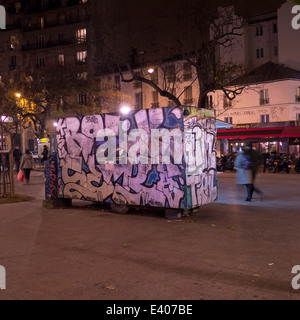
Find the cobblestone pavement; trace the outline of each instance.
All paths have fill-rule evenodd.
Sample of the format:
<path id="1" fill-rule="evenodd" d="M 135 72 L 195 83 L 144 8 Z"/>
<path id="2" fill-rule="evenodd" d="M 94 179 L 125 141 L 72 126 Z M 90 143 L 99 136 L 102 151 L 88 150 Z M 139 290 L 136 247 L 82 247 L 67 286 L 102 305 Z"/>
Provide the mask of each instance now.
<path id="1" fill-rule="evenodd" d="M 234 173 L 218 174 L 219 198 L 215 203 L 202 207 L 191 215 L 184 216 L 178 220 L 166 220 L 158 210 L 135 212 L 125 215 L 114 214 L 106 207 L 96 207 L 87 202 L 74 201 L 72 209 L 47 209 L 42 207 L 44 192 L 42 172 L 33 172 L 30 187 L 16 182 L 16 193 L 34 196 L 34 201 L 15 204 L 4 204 L 0 206 L 0 264 L 6 268 L 6 290 L 0 290 L 0 299 L 88 299 L 111 300 L 203 300 L 265 300 L 300 300 L 300 291 L 293 289 L 291 283 L 294 276 L 291 272 L 293 266 L 300 265 L 300 209 L 300 174 L 259 174 L 256 185 L 266 193 L 263 201 L 257 197 L 250 203 L 245 202 L 246 190 L 236 185 Z"/>

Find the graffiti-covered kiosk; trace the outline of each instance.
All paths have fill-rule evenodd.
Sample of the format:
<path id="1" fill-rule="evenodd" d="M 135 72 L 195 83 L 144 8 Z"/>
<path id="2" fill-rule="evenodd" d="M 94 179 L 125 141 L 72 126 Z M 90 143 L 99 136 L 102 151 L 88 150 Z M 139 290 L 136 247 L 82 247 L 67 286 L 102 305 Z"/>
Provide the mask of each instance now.
<path id="1" fill-rule="evenodd" d="M 53 201 L 78 199 L 110 204 L 113 211 L 126 212 L 129 208 L 144 206 L 165 208 L 166 215 L 175 213 L 178 218 L 181 212 L 199 207 L 212 202 L 217 199 L 216 150 L 216 121 L 214 111 L 192 107 L 166 107 L 131 111 L 127 114 L 110 113 L 58 119 L 57 134 L 57 149 L 45 167 L 46 181 L 45 189 L 46 193 L 46 201 Z"/>

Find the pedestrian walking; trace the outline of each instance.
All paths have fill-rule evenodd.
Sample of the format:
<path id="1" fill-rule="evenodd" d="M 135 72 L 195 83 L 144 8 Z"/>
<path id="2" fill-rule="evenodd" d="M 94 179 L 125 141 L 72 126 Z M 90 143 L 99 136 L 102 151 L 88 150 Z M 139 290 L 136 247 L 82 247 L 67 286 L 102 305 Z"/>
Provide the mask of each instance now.
<path id="1" fill-rule="evenodd" d="M 260 166 L 263 161 L 263 159 L 259 152 L 253 149 L 253 148 L 252 144 L 249 144 L 246 148 L 245 153 L 250 156 L 251 164 L 252 178 L 252 182 L 251 199 L 252 197 L 254 192 L 260 195 L 261 199 L 265 198 L 264 197 L 264 193 L 259 189 L 255 186 L 255 180 Z"/>
<path id="2" fill-rule="evenodd" d="M 32 155 L 28 149 L 26 149 L 24 156 L 23 155 L 22 160 L 20 165 L 20 169 L 24 172 L 25 182 L 28 186 L 29 185 L 30 177 L 31 170 L 33 169 L 34 161 Z"/>
<path id="3" fill-rule="evenodd" d="M 20 165 L 22 154 L 20 148 L 19 150 L 19 146 L 15 146 L 15 148 L 13 152 L 13 156 L 15 165 L 16 165 L 16 169 L 17 173 L 18 173 L 20 169 Z"/>
<path id="4" fill-rule="evenodd" d="M 252 180 L 252 176 L 251 163 L 250 156 L 245 153 L 245 147 L 238 152 L 238 153 L 234 163 L 235 167 L 237 171 L 236 176 L 236 181 L 238 185 L 244 185 L 246 186 L 247 196 L 246 201 L 251 201 L 252 197 L 252 187 L 253 189 Z"/>
<path id="5" fill-rule="evenodd" d="M 43 163 L 48 160 L 48 148 L 45 144 L 43 147 L 42 156 L 41 162 Z"/>

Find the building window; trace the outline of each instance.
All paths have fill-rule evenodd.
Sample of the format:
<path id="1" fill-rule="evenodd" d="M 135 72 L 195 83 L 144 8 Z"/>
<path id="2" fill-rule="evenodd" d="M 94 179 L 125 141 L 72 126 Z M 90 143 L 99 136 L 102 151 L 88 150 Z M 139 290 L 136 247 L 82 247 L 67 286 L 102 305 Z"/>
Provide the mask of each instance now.
<path id="1" fill-rule="evenodd" d="M 39 20 L 39 27 L 42 29 L 44 29 L 45 25 L 45 21 L 44 17 L 40 17 Z"/>
<path id="2" fill-rule="evenodd" d="M 49 5 L 49 1 L 47 0 L 42 0 L 41 3 L 42 10 L 47 10 Z"/>
<path id="3" fill-rule="evenodd" d="M 274 49 L 274 56 L 278 56 L 278 46 L 275 46 Z"/>
<path id="4" fill-rule="evenodd" d="M 233 124 L 233 118 L 231 117 L 226 117 L 225 116 L 224 121 L 229 124 Z"/>
<path id="5" fill-rule="evenodd" d="M 86 64 L 87 60 L 87 51 L 80 51 L 82 52 L 77 52 L 77 64 Z"/>
<path id="6" fill-rule="evenodd" d="M 38 57 L 37 60 L 37 67 L 41 67 L 45 65 L 45 58 L 43 57 Z"/>
<path id="7" fill-rule="evenodd" d="M 45 46 L 45 37 L 43 36 L 38 36 L 37 42 L 38 46 L 38 48 L 44 48 Z"/>
<path id="8" fill-rule="evenodd" d="M 184 104 L 187 105 L 191 105 L 193 102 L 193 95 L 192 86 L 189 86 L 184 88 L 185 92 L 184 90 Z"/>
<path id="9" fill-rule="evenodd" d="M 66 18 L 65 13 L 60 13 L 58 17 L 58 22 L 61 26 L 62 25 L 66 23 Z"/>
<path id="10" fill-rule="evenodd" d="M 263 26 L 257 26 L 256 29 L 256 36 L 263 36 Z"/>
<path id="11" fill-rule="evenodd" d="M 153 101 L 151 105 L 154 109 L 155 108 L 159 107 L 159 99 L 158 92 L 156 91 L 152 91 L 152 101 Z"/>
<path id="12" fill-rule="evenodd" d="M 141 110 L 143 108 L 142 103 L 142 93 L 140 92 L 141 93 L 136 93 L 135 96 L 135 105 L 136 109 Z"/>
<path id="13" fill-rule="evenodd" d="M 58 57 L 58 61 L 60 66 L 64 66 L 65 64 L 65 58 L 64 54 L 59 54 Z"/>
<path id="14" fill-rule="evenodd" d="M 169 83 L 171 84 L 175 83 L 176 79 L 176 72 L 175 65 L 169 65 L 167 68 L 166 72 L 167 78 Z"/>
<path id="15" fill-rule="evenodd" d="M 176 88 L 173 88 L 169 90 L 171 94 L 175 97 L 177 97 L 177 95 Z M 168 106 L 174 106 L 174 102 L 171 100 L 168 101 Z"/>
<path id="16" fill-rule="evenodd" d="M 269 123 L 269 115 L 267 114 L 263 115 L 261 115 L 261 123 Z"/>
<path id="17" fill-rule="evenodd" d="M 296 102 L 300 102 L 300 87 L 298 87 L 296 91 Z"/>
<path id="18" fill-rule="evenodd" d="M 9 49 L 12 50 L 17 49 L 18 40 L 16 36 L 11 36 L 10 38 L 10 42 Z"/>
<path id="19" fill-rule="evenodd" d="M 114 80 L 115 86 L 118 91 L 122 90 L 121 89 L 121 79 L 120 75 L 115 75 Z"/>
<path id="20" fill-rule="evenodd" d="M 77 80 L 82 80 L 83 81 L 87 80 L 88 74 L 87 72 L 81 72 L 83 73 L 78 73 L 77 76 Z"/>
<path id="21" fill-rule="evenodd" d="M 64 34 L 63 33 L 59 33 L 58 36 L 58 43 L 59 45 L 64 44 Z"/>
<path id="22" fill-rule="evenodd" d="M 273 26 L 273 33 L 277 33 L 278 32 L 277 23 L 274 23 Z"/>
<path id="23" fill-rule="evenodd" d="M 16 2 L 15 5 L 15 9 L 17 14 L 20 13 L 21 6 L 21 2 Z"/>
<path id="24" fill-rule="evenodd" d="M 297 114 L 296 115 L 296 121 L 300 121 L 300 113 L 299 113 Z"/>
<path id="25" fill-rule="evenodd" d="M 257 59 L 265 57 L 264 56 L 264 49 L 262 48 L 260 49 L 256 49 L 256 55 Z"/>
<path id="26" fill-rule="evenodd" d="M 185 81 L 191 80 L 192 78 L 192 66 L 188 63 L 184 63 L 183 68 L 183 76 Z"/>
<path id="27" fill-rule="evenodd" d="M 10 61 L 9 69 L 12 70 L 14 70 L 16 67 L 17 61 L 17 57 L 15 56 L 11 56 Z"/>
<path id="28" fill-rule="evenodd" d="M 223 97 L 223 107 L 224 109 L 229 108 L 233 107 L 232 106 L 232 100 L 230 100 L 225 94 Z"/>
<path id="29" fill-rule="evenodd" d="M 212 108 L 213 106 L 213 104 L 212 95 L 207 95 L 206 99 L 206 103 L 208 108 Z"/>
<path id="30" fill-rule="evenodd" d="M 79 43 L 85 43 L 87 39 L 87 29 L 80 29 L 76 31 L 76 42 Z"/>
<path id="31" fill-rule="evenodd" d="M 270 103 L 268 102 L 270 102 L 268 89 L 264 89 L 266 90 L 260 90 L 259 97 L 260 95 L 260 105 L 265 105 Z"/>
<path id="32" fill-rule="evenodd" d="M 78 104 L 83 105 L 87 105 L 87 94 L 83 93 L 85 94 L 80 93 L 82 94 L 78 94 Z"/>

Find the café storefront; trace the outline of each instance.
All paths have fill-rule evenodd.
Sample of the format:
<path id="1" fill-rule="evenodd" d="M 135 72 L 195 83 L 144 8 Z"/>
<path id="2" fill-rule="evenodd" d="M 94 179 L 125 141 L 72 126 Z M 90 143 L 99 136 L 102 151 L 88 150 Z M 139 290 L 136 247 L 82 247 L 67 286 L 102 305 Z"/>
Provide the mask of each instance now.
<path id="1" fill-rule="evenodd" d="M 284 122 L 283 123 L 253 124 L 236 125 L 231 128 L 220 128 L 217 133 L 217 139 L 219 140 L 220 152 L 222 154 L 229 154 L 234 152 L 238 152 L 241 147 L 251 142 L 254 149 L 258 150 L 261 153 L 269 153 L 274 152 L 287 154 L 297 159 L 300 155 L 300 126 L 297 126 L 298 122 Z"/>

